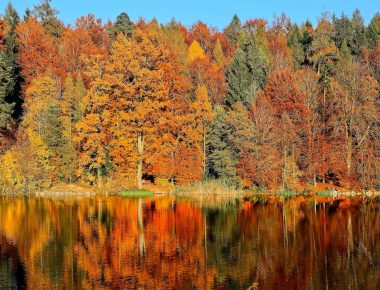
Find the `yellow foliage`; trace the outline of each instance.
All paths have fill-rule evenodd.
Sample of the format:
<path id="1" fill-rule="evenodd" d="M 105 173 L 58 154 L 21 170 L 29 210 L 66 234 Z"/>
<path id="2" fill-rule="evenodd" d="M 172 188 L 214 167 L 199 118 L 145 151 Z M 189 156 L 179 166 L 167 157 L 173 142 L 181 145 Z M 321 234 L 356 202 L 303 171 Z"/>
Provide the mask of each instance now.
<path id="1" fill-rule="evenodd" d="M 188 50 L 188 62 L 191 62 L 198 58 L 203 59 L 206 57 L 206 56 L 204 51 L 197 41 L 194 40 L 190 46 Z"/>
<path id="2" fill-rule="evenodd" d="M 21 186 L 21 182 L 23 178 L 20 166 L 14 151 L 10 150 L 5 153 L 0 159 L 0 187 L 4 191 L 9 190 L 14 192 L 18 190 Z"/>
<path id="3" fill-rule="evenodd" d="M 23 125 L 30 128 L 41 135 L 44 129 L 46 112 L 49 104 L 58 102 L 58 98 L 60 97 L 60 93 L 58 83 L 57 81 L 48 76 L 43 76 L 33 80 L 31 84 L 26 91 L 25 105 L 26 107 L 27 113 L 23 122 Z"/>

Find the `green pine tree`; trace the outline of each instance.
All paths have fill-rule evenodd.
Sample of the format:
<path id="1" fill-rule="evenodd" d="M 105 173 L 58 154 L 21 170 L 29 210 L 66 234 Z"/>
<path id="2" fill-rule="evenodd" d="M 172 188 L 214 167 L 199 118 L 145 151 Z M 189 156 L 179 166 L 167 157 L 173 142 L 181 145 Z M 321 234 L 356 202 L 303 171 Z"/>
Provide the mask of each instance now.
<path id="1" fill-rule="evenodd" d="M 225 182 L 229 185 L 238 186 L 238 179 L 236 173 L 237 158 L 234 153 L 234 151 L 230 143 L 230 134 L 227 120 L 227 115 L 225 111 L 222 107 L 216 107 L 216 117 L 210 125 L 210 131 L 208 139 L 208 145 L 209 153 L 207 161 L 207 169 L 209 178 L 219 179 Z"/>
<path id="2" fill-rule="evenodd" d="M 302 38 L 300 30 L 297 25 L 293 25 L 288 35 L 288 45 L 292 52 L 294 63 L 295 68 L 300 68 L 301 66 L 305 61 L 305 54 L 301 40 Z"/>
<path id="3" fill-rule="evenodd" d="M 348 48 L 346 40 L 343 40 L 340 50 L 340 58 L 344 61 L 348 63 L 351 63 L 352 61 L 352 57 L 350 49 Z"/>
<path id="4" fill-rule="evenodd" d="M 42 23 L 48 33 L 53 36 L 58 38 L 61 34 L 63 30 L 63 26 L 59 19 L 58 20 L 57 16 L 59 12 L 54 8 L 53 8 L 51 4 L 52 0 L 42 0 L 39 4 L 34 6 L 34 8 L 31 12 L 32 16 L 33 16 L 39 21 Z"/>
<path id="5" fill-rule="evenodd" d="M 7 56 L 4 52 L 0 52 L 0 128 L 4 128 L 8 127 L 13 111 L 14 105 L 13 103 L 7 103 L 7 96 L 12 92 L 15 85 L 14 74 L 13 67 L 11 61 L 7 57 Z"/>
<path id="6" fill-rule="evenodd" d="M 261 47 L 257 45 L 253 37 L 247 37 L 237 51 L 226 72 L 226 77 L 228 84 L 227 98 L 226 102 L 230 106 L 239 101 L 243 103 L 244 105 L 249 106 L 256 95 L 258 90 L 262 90 L 265 86 L 269 70 L 269 60 Z"/>
<path id="7" fill-rule="evenodd" d="M 21 116 L 22 110 L 22 105 L 23 101 L 21 92 L 22 88 L 23 79 L 21 75 L 21 68 L 18 64 L 17 60 L 18 52 L 17 36 L 16 29 L 20 21 L 20 18 L 17 12 L 10 2 L 6 8 L 4 18 L 7 24 L 5 46 L 4 52 L 9 64 L 13 80 L 13 87 L 9 90 L 7 94 L 6 99 L 8 103 L 14 103 L 14 108 L 13 117 L 18 120 Z"/>
<path id="8" fill-rule="evenodd" d="M 232 20 L 225 30 L 225 35 L 226 35 L 228 40 L 234 45 L 237 46 L 239 40 L 241 29 L 241 22 L 238 16 L 235 13 Z"/>
<path id="9" fill-rule="evenodd" d="M 118 15 L 114 24 L 113 25 L 109 27 L 109 32 L 111 39 L 115 39 L 117 35 L 117 34 L 121 33 L 125 35 L 126 37 L 130 38 L 132 35 L 134 31 L 134 26 L 127 13 L 123 12 L 122 13 Z"/>
<path id="10" fill-rule="evenodd" d="M 62 113 L 61 109 L 57 103 L 52 103 L 48 105 L 45 115 L 45 127 L 41 135 L 42 140 L 47 147 L 51 154 L 49 162 L 54 174 L 52 176 L 54 180 L 56 177 L 61 178 L 62 174 L 63 165 L 62 161 L 64 153 L 64 149 L 67 143 L 64 136 L 64 128 L 62 120 Z"/>
<path id="11" fill-rule="evenodd" d="M 373 48 L 380 45 L 380 13 L 377 13 L 372 19 L 369 25 L 368 24 L 367 34 L 367 38 L 368 44 L 370 48 Z"/>

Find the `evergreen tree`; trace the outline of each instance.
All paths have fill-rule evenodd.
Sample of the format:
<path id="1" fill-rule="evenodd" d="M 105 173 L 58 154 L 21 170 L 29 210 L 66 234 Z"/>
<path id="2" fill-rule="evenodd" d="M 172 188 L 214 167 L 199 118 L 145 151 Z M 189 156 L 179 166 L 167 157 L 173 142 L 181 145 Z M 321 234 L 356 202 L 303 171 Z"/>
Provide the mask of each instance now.
<path id="1" fill-rule="evenodd" d="M 51 154 L 50 164 L 54 170 L 52 174 L 53 179 L 60 178 L 66 181 L 70 180 L 67 175 L 68 166 L 73 166 L 75 159 L 73 158 L 67 159 L 69 152 L 65 151 L 69 143 L 67 139 L 64 135 L 64 125 L 62 121 L 62 111 L 60 107 L 57 103 L 52 103 L 47 106 L 45 121 L 45 129 L 41 136 L 43 141 L 46 145 Z"/>
<path id="2" fill-rule="evenodd" d="M 10 56 L 14 58 L 15 61 L 16 57 L 17 50 L 16 33 L 16 28 L 20 21 L 20 18 L 17 12 L 10 2 L 9 2 L 6 8 L 4 18 L 6 22 L 7 26 L 6 35 L 6 43 L 5 41 L 6 50 L 9 55 Z"/>
<path id="3" fill-rule="evenodd" d="M 305 59 L 305 53 L 302 44 L 301 39 L 302 39 L 300 30 L 297 25 L 293 25 L 288 35 L 288 45 L 290 49 L 291 49 L 295 67 L 298 68 L 304 63 Z"/>
<path id="4" fill-rule="evenodd" d="M 52 0 L 41 0 L 43 1 L 39 4 L 34 6 L 34 8 L 31 12 L 31 13 L 36 19 L 42 23 L 48 33 L 53 36 L 58 37 L 60 36 L 63 29 L 63 27 L 57 16 L 59 12 L 54 8 L 50 5 Z"/>
<path id="5" fill-rule="evenodd" d="M 349 63 L 353 62 L 352 61 L 352 56 L 350 51 L 347 45 L 347 44 L 346 40 L 343 40 L 340 50 L 340 55 L 341 59 Z"/>
<path id="6" fill-rule="evenodd" d="M 5 54 L 8 61 L 13 78 L 14 79 L 13 86 L 9 91 L 5 99 L 10 103 L 15 103 L 13 115 L 17 120 L 21 115 L 22 109 L 22 105 L 23 101 L 21 95 L 21 88 L 23 81 L 21 74 L 21 69 L 17 62 L 18 50 L 18 45 L 16 39 L 17 36 L 16 29 L 20 21 L 20 18 L 17 12 L 10 2 L 6 8 L 4 18 L 6 22 L 7 26 L 6 33 L 5 50 Z"/>
<path id="7" fill-rule="evenodd" d="M 223 49 L 221 43 L 219 39 L 217 39 L 214 46 L 213 52 L 213 56 L 215 61 L 219 66 L 223 64 L 225 59 L 224 52 L 223 54 Z"/>
<path id="8" fill-rule="evenodd" d="M 114 24 L 113 25 L 109 27 L 109 32 L 111 39 L 115 39 L 117 35 L 118 34 L 120 33 L 124 34 L 127 38 L 131 37 L 134 31 L 134 26 L 127 13 L 123 12 L 122 13 L 118 15 Z"/>
<path id="9" fill-rule="evenodd" d="M 368 45 L 366 36 L 366 32 L 363 18 L 359 10 L 355 10 L 352 17 L 353 38 L 350 46 L 352 54 L 356 56 L 359 56 L 362 50 L 362 49 Z"/>
<path id="10" fill-rule="evenodd" d="M 208 174 L 210 178 L 220 179 L 225 182 L 229 185 L 237 185 L 238 183 L 236 172 L 237 159 L 232 148 L 229 143 L 229 136 L 230 134 L 227 122 L 227 115 L 225 111 L 222 107 L 217 107 L 215 111 L 216 111 L 216 115 L 214 120 L 210 125 L 210 133 L 208 139 L 208 148 L 209 152 L 207 162 Z"/>
<path id="11" fill-rule="evenodd" d="M 32 10 L 30 8 L 26 8 L 24 14 L 23 18 L 24 22 L 27 22 L 28 21 L 31 16 L 32 18 Z"/>
<path id="12" fill-rule="evenodd" d="M 76 83 L 74 89 L 74 107 L 72 119 L 73 122 L 76 123 L 81 119 L 83 115 L 83 111 L 81 107 L 81 104 L 83 99 L 86 95 L 87 94 L 87 90 L 85 86 L 82 78 L 80 74 L 79 74 L 77 78 Z"/>
<path id="13" fill-rule="evenodd" d="M 306 54 L 309 50 L 310 47 L 313 40 L 313 36 L 311 32 L 313 29 L 311 22 L 308 19 L 301 27 L 301 36 L 300 41 L 302 45 L 304 53 Z"/>
<path id="14" fill-rule="evenodd" d="M 64 143 L 63 131 L 62 112 L 60 107 L 55 103 L 53 103 L 48 105 L 46 112 L 45 122 L 45 130 L 43 131 L 42 138 L 49 148 L 59 156 L 62 154 L 62 150 Z"/>
<path id="15" fill-rule="evenodd" d="M 372 19 L 369 25 L 368 24 L 367 34 L 367 38 L 368 44 L 370 48 L 375 48 L 373 47 L 379 46 L 380 42 L 380 13 L 377 13 Z"/>
<path id="16" fill-rule="evenodd" d="M 265 86 L 266 81 L 269 70 L 269 62 L 261 47 L 258 46 L 252 37 L 247 37 L 247 39 L 242 43 L 230 64 L 226 72 L 226 78 L 228 83 L 227 102 L 230 106 L 239 101 L 241 101 L 244 105 L 249 106 L 252 100 L 255 96 L 258 90 L 262 90 Z"/>
<path id="17" fill-rule="evenodd" d="M 241 29 L 241 22 L 238 16 L 235 14 L 233 17 L 233 18 L 229 25 L 226 27 L 225 32 L 224 32 L 227 37 L 227 38 L 233 45 L 237 46 L 239 40 Z"/>
<path id="18" fill-rule="evenodd" d="M 7 97 L 13 90 L 15 84 L 12 64 L 7 57 L 5 53 L 0 51 L 0 128 L 4 128 L 8 126 L 13 111 L 14 105 L 7 102 Z"/>
<path id="19" fill-rule="evenodd" d="M 335 46 L 339 49 L 341 48 L 343 41 L 347 41 L 346 42 L 347 45 L 351 45 L 351 44 L 353 40 L 353 30 L 351 21 L 346 15 L 342 14 L 340 18 L 338 18 L 334 15 L 332 19 L 332 23 L 334 28 L 332 37 L 335 43 Z"/>

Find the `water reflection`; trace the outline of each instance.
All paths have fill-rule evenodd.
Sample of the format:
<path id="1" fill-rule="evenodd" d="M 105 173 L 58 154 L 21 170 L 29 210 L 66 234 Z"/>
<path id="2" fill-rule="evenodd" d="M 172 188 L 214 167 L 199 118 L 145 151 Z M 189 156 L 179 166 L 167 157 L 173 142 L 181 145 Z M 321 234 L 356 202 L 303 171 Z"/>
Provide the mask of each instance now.
<path id="1" fill-rule="evenodd" d="M 339 208 L 332 206 L 314 208 L 313 204 L 304 204 L 288 202 L 262 206 L 235 201 L 216 206 L 209 203 L 195 202 L 164 197 L 151 199 L 93 198 L 74 199 L 14 198 L 2 197 L 0 201 L 0 284 L 8 288 L 51 289 L 244 289 L 252 288 L 263 289 L 376 289 L 380 284 L 380 220 L 377 204 L 362 204 L 352 208 Z"/>

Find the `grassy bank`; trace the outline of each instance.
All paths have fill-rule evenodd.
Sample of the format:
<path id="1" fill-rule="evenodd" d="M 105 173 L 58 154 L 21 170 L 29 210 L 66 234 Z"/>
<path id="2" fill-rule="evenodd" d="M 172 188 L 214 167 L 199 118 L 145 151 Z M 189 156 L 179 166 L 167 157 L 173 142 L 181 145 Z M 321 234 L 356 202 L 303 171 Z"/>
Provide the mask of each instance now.
<path id="1" fill-rule="evenodd" d="M 241 189 L 237 189 L 234 187 L 230 186 L 222 181 L 218 180 L 211 180 L 209 181 L 196 183 L 192 185 L 188 186 L 184 186 L 176 188 L 174 192 L 175 195 L 244 195 L 245 191 Z"/>
<path id="2" fill-rule="evenodd" d="M 154 195 L 154 192 L 149 190 L 143 190 L 145 189 L 140 190 L 136 189 L 132 189 L 130 190 L 125 190 L 120 193 L 121 196 L 124 197 L 135 198 L 146 197 L 150 197 Z"/>

